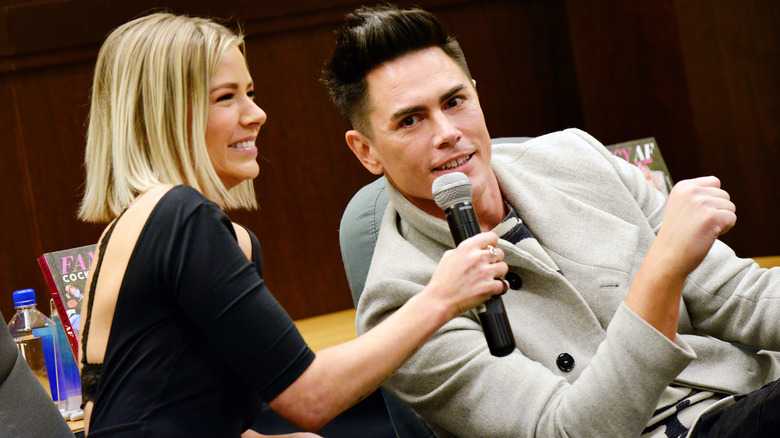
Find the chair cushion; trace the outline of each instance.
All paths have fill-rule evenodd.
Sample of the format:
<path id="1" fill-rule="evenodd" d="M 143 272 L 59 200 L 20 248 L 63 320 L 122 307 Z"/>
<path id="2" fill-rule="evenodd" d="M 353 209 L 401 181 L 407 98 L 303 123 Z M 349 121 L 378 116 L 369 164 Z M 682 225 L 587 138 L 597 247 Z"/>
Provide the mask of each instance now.
<path id="1" fill-rule="evenodd" d="M 382 176 L 373 182 L 361 188 L 353 197 L 347 206 L 341 220 L 339 235 L 342 258 L 353 300 L 356 307 L 363 290 L 373 254 L 383 215 L 389 200 L 386 188 L 386 178 Z"/>

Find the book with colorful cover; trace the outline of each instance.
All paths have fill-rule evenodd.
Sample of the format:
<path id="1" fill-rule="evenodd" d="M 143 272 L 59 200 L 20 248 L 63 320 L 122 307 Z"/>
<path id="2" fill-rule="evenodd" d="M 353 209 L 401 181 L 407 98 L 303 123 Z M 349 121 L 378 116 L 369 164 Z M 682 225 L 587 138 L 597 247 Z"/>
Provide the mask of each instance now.
<path id="1" fill-rule="evenodd" d="M 93 262 L 96 249 L 96 244 L 47 253 L 37 258 L 40 266 L 69 342 L 75 357 L 78 357 L 78 332 L 80 325 L 81 305 L 88 275 Z"/>
<path id="2" fill-rule="evenodd" d="M 654 137 L 649 137 L 606 146 L 607 149 L 614 155 L 624 159 L 640 168 L 648 181 L 652 185 L 660 191 L 668 198 L 670 192 L 673 185 L 673 181 L 663 157 Z"/>

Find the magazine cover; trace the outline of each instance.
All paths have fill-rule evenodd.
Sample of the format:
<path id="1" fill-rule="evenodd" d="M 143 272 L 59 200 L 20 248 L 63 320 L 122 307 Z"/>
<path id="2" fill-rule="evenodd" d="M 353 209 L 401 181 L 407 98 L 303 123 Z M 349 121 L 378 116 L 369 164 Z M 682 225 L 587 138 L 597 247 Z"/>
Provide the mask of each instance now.
<path id="1" fill-rule="evenodd" d="M 673 185 L 673 181 L 654 137 L 639 139 L 607 146 L 606 147 L 612 154 L 621 158 L 639 167 L 642 171 L 648 181 L 668 198 L 669 194 Z"/>
<path id="2" fill-rule="evenodd" d="M 74 357 L 78 357 L 78 332 L 80 325 L 81 304 L 88 274 L 93 262 L 96 244 L 86 246 L 47 253 L 39 257 L 38 261 L 60 318 L 64 329 L 74 353 Z"/>

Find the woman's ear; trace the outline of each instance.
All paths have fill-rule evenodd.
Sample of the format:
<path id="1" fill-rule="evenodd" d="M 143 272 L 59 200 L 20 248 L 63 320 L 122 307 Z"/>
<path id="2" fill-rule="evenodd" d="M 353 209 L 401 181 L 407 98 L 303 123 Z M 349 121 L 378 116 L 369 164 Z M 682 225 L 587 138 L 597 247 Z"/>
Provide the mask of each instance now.
<path id="1" fill-rule="evenodd" d="M 376 152 L 372 144 L 370 139 L 359 131 L 354 129 L 346 132 L 345 137 L 347 144 L 363 165 L 368 170 L 375 175 L 379 175 L 383 173 L 383 166 L 376 156 Z"/>

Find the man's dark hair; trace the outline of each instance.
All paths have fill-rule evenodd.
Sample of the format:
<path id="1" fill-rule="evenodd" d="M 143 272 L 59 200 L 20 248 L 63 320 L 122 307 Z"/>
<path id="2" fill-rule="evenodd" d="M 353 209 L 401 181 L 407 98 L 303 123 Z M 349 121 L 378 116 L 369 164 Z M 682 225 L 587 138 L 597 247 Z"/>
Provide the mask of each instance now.
<path id="1" fill-rule="evenodd" d="M 371 134 L 370 125 L 368 121 L 368 98 L 366 77 L 369 72 L 384 63 L 396 59 L 409 53 L 433 47 L 439 47 L 471 78 L 463 53 L 457 41 L 446 34 L 440 22 L 429 12 L 419 9 L 401 10 L 391 4 L 371 7 L 364 6 L 347 15 L 345 25 L 337 32 L 337 45 L 330 59 L 323 70 L 323 81 L 328 88 L 332 99 L 342 115 L 351 123 L 353 127 L 367 135 Z"/>

